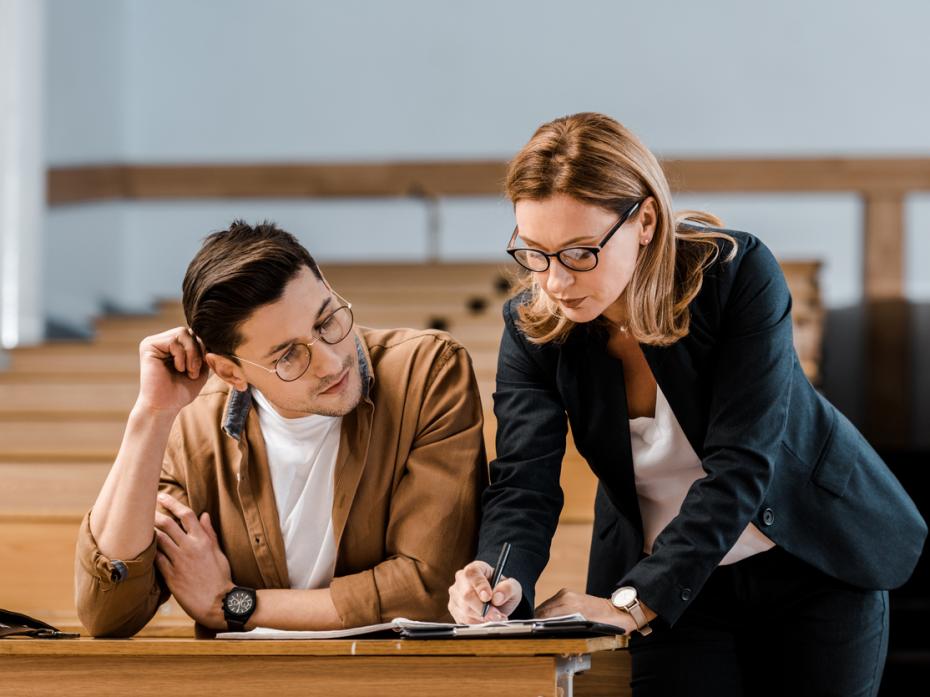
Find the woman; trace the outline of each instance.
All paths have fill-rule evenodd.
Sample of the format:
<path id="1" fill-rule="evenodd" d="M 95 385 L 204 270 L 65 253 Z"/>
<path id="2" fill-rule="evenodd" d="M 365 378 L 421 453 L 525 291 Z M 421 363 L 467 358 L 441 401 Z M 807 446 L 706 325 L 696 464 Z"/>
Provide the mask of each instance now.
<path id="1" fill-rule="evenodd" d="M 507 251 L 530 272 L 527 287 L 506 303 L 495 398 L 497 453 L 485 497 L 478 559 L 457 573 L 448 608 L 460 623 L 533 615 L 535 583 L 546 562 L 562 504 L 559 476 L 569 423 L 577 447 L 599 479 L 586 594 L 564 590 L 535 609 L 538 617 L 578 612 L 630 632 L 635 695 L 876 694 L 887 648 L 888 616 L 887 590 L 902 584 L 913 571 L 926 535 L 926 525 L 896 479 L 849 421 L 813 389 L 802 372 L 791 340 L 791 299 L 778 263 L 760 241 L 747 233 L 720 230 L 717 218 L 696 212 L 673 215 L 668 184 L 655 157 L 624 126 L 601 114 L 577 114 L 542 125 L 510 165 L 506 186 L 518 222 Z M 512 544 L 503 582 L 490 589 L 491 568 L 504 541 Z"/>

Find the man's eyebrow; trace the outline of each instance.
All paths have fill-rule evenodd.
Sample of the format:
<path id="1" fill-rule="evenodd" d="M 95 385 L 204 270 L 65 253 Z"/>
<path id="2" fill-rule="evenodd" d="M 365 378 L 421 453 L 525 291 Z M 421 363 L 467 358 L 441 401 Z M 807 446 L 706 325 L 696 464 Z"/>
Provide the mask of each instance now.
<path id="1" fill-rule="evenodd" d="M 270 358 L 271 356 L 297 341 L 297 338 L 291 338 L 283 342 L 282 342 L 270 349 L 268 353 L 263 358 Z M 332 296 L 330 296 L 321 305 L 316 314 L 317 321 L 323 313 L 331 304 L 333 300 Z"/>

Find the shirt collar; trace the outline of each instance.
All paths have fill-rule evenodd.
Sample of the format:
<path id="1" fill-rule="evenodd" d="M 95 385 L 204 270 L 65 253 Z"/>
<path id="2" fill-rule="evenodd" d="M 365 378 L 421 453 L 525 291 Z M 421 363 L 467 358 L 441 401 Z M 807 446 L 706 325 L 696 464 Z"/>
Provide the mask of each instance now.
<path id="1" fill-rule="evenodd" d="M 236 440 L 241 438 L 249 412 L 252 406 L 253 401 L 250 390 L 241 392 L 231 387 L 225 410 L 222 428 L 228 436 Z M 356 330 L 354 334 L 362 387 L 362 399 L 368 402 L 374 381 L 368 349 L 361 335 Z"/>

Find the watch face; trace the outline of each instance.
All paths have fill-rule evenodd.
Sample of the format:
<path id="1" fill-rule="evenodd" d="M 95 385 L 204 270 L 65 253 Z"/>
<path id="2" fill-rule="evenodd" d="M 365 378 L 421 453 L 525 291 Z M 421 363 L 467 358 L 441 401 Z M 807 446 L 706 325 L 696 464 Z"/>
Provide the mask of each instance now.
<path id="1" fill-rule="evenodd" d="M 243 615 L 249 612 L 253 606 L 253 598 L 248 592 L 236 590 L 230 593 L 227 598 L 226 605 L 228 609 L 232 614 L 239 615 Z"/>
<path id="2" fill-rule="evenodd" d="M 624 607 L 633 602 L 637 596 L 636 590 L 631 587 L 624 587 L 617 590 L 612 597 L 612 601 L 615 606 Z"/>

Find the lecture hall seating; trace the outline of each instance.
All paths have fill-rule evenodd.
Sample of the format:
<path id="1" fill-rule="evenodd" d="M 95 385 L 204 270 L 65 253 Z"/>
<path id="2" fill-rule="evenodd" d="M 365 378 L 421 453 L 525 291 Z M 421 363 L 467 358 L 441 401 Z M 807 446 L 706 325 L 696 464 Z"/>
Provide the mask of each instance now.
<path id="1" fill-rule="evenodd" d="M 4 606 L 74 627 L 72 576 L 74 539 L 80 518 L 92 503 L 118 448 L 126 417 L 137 392 L 138 343 L 144 336 L 184 323 L 178 300 L 161 302 L 150 316 L 103 316 L 96 323 L 92 342 L 55 342 L 11 351 L 8 370 L 0 372 L 0 479 L 6 486 L 0 505 L 0 586 L 4 591 Z M 490 458 L 494 451 L 494 421 L 491 398 L 502 322 L 501 305 L 507 296 L 513 265 L 479 264 L 388 264 L 327 265 L 324 270 L 333 287 L 352 303 L 358 323 L 370 326 L 437 327 L 451 332 L 471 353 L 485 410 L 485 436 Z M 573 446 L 568 447 L 562 475 L 565 503 L 551 558 L 536 594 L 543 599 L 562 587 L 584 588 L 595 481 Z M 817 281 L 819 262 L 782 263 L 794 298 L 795 342 L 806 372 L 814 382 L 818 381 L 823 311 Z M 148 632 L 189 623 L 181 610 L 172 602 L 163 607 Z"/>

